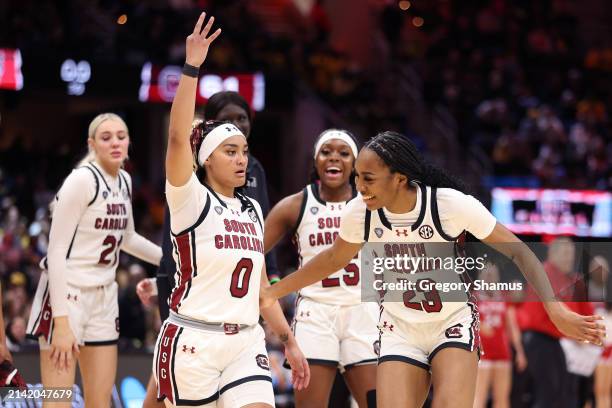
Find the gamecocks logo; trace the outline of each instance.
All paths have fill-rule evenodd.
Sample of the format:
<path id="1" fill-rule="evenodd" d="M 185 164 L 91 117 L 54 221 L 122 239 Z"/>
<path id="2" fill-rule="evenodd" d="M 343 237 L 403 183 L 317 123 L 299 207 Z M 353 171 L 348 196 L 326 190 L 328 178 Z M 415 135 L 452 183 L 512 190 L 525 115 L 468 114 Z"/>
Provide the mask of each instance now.
<path id="1" fill-rule="evenodd" d="M 425 239 L 429 239 L 432 238 L 434 233 L 432 227 L 431 227 L 428 225 L 422 225 L 418 230 L 418 232 L 421 238 Z"/>
<path id="2" fill-rule="evenodd" d="M 458 324 L 448 328 L 445 333 L 445 336 L 450 339 L 455 338 L 460 338 L 463 336 L 461 332 L 462 324 Z"/>
<path id="3" fill-rule="evenodd" d="M 214 208 L 217 214 L 219 215 L 223 212 L 223 208 L 220 206 L 215 206 Z"/>
<path id="4" fill-rule="evenodd" d="M 266 355 L 260 354 L 255 357 L 257 365 L 261 368 L 269 371 L 269 363 L 268 358 Z"/>
<path id="5" fill-rule="evenodd" d="M 310 211 L 313 215 L 316 215 L 317 214 L 319 209 L 316 207 L 312 207 L 311 206 Z"/>
<path id="6" fill-rule="evenodd" d="M 377 237 L 380 238 L 382 237 L 383 233 L 383 232 L 382 228 L 378 228 L 378 227 L 374 229 L 374 231 Z"/>

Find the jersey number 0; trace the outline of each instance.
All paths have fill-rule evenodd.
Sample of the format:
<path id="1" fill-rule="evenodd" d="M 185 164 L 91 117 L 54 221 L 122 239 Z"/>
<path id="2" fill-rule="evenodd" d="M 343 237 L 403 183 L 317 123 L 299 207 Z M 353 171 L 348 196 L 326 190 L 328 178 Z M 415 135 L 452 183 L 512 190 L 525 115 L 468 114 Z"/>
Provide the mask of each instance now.
<path id="1" fill-rule="evenodd" d="M 244 297 L 248 293 L 251 273 L 253 268 L 253 261 L 249 258 L 242 258 L 237 264 L 233 272 L 232 273 L 230 289 L 230 292 L 233 297 L 240 298 Z"/>

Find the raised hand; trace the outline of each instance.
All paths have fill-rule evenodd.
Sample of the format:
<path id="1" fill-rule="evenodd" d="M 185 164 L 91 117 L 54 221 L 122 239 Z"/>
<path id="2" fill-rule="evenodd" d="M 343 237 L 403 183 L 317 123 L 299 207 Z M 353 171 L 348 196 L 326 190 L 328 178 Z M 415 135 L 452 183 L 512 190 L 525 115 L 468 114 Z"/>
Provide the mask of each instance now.
<path id="1" fill-rule="evenodd" d="M 199 67 L 202 65 L 206 58 L 210 44 L 221 34 L 221 28 L 217 29 L 214 33 L 208 36 L 214 22 L 214 17 L 210 17 L 204 28 L 203 25 L 206 17 L 206 13 L 202 12 L 194 28 L 194 31 L 186 39 L 186 63 L 195 67 Z"/>

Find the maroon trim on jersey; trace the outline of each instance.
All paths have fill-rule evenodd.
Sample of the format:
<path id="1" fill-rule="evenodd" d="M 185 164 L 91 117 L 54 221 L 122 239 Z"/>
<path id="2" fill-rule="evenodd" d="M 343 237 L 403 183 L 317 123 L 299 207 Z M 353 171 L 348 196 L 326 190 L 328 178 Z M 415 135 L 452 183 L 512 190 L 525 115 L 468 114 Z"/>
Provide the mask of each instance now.
<path id="1" fill-rule="evenodd" d="M 178 334 L 180 334 L 179 327 L 171 323 L 167 323 L 159 339 L 158 351 L 156 357 L 156 374 L 158 382 L 158 391 L 157 395 L 158 401 L 166 397 L 173 405 L 175 398 L 175 389 L 173 368 L 174 365 L 175 339 L 178 339 Z"/>
<path id="2" fill-rule="evenodd" d="M 33 329 L 33 336 L 38 337 L 43 336 L 47 342 L 50 342 L 51 326 L 53 320 L 50 300 L 50 296 L 48 288 L 49 283 L 47 281 L 47 286 L 44 294 L 40 312 L 38 317 Z"/>
<path id="3" fill-rule="evenodd" d="M 194 257 L 195 249 L 193 244 L 191 241 L 196 239 L 192 231 L 187 233 L 174 237 L 178 254 L 178 259 L 179 271 L 177 285 L 172 292 L 170 300 L 170 309 L 177 312 L 181 302 L 187 295 L 190 288 L 194 270 Z"/>
<path id="4" fill-rule="evenodd" d="M 472 323 L 470 327 L 470 330 L 473 343 L 472 345 L 472 349 L 480 349 L 481 345 L 480 332 L 480 319 L 479 315 L 478 306 L 474 303 L 469 302 L 467 303 L 471 310 L 472 316 Z"/>

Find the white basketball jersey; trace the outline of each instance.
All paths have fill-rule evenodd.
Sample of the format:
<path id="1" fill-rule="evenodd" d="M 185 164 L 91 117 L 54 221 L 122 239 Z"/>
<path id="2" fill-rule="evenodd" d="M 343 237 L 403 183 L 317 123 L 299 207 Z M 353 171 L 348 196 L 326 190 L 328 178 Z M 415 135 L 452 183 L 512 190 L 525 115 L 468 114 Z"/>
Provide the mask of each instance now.
<path id="1" fill-rule="evenodd" d="M 90 287 L 107 285 L 115 280 L 115 274 L 119 258 L 119 250 L 132 213 L 130 175 L 121 169 L 118 177 L 114 180 L 109 176 L 105 176 L 101 169 L 92 162 L 73 171 L 90 171 L 96 185 L 95 194 L 79 221 L 66 256 L 67 262 L 67 280 L 70 284 L 80 287 Z M 46 258 L 44 262 L 46 268 Z"/>
<path id="2" fill-rule="evenodd" d="M 378 243 L 378 253 L 373 254 L 371 248 L 362 250 L 363 262 L 372 262 L 373 257 L 391 257 L 407 255 L 413 259 L 419 258 L 440 259 L 456 258 L 457 242 L 464 240 L 464 232 L 456 237 L 450 237 L 443 231 L 438 213 L 435 188 L 418 184 L 420 199 L 420 212 L 415 224 L 391 224 L 382 208 L 376 211 L 366 210 L 364 240 L 371 243 Z M 383 301 L 384 309 L 398 318 L 413 322 L 425 322 L 445 319 L 465 305 L 470 298 L 469 293 L 453 291 L 451 296 L 447 294 L 446 299 L 452 296 L 452 301 L 444 301 L 446 294 L 442 291 L 418 290 L 426 286 L 418 281 L 431 281 L 439 283 L 463 283 L 469 280 L 468 274 L 458 274 L 447 269 L 436 269 L 436 263 L 421 263 L 418 269 L 387 269 L 384 274 L 385 282 L 409 281 L 415 283 L 416 290 L 395 290 L 391 295 L 385 294 Z M 393 301 L 388 300 L 392 297 Z"/>
<path id="3" fill-rule="evenodd" d="M 250 198 L 243 197 L 252 204 L 247 208 L 243 208 L 239 199 L 223 200 L 211 189 L 200 184 L 198 187 L 207 191 L 205 206 L 199 218 L 193 226 L 177 234 L 172 234 L 173 253 L 177 268 L 175 275 L 175 285 L 169 300 L 170 309 L 181 315 L 208 322 L 245 324 L 252 325 L 257 323 L 259 318 L 259 293 L 264 257 L 262 213 L 258 203 Z"/>
<path id="4" fill-rule="evenodd" d="M 314 183 L 305 187 L 303 191 L 304 196 L 296 230 L 294 240 L 297 247 L 300 259 L 300 268 L 323 250 L 330 248 L 339 233 L 341 213 L 347 202 L 326 202 L 321 199 L 318 192 L 318 185 Z M 349 305 L 361 303 L 360 259 L 359 254 L 343 269 L 335 272 L 327 278 L 301 289 L 299 294 L 315 301 L 328 304 Z"/>

